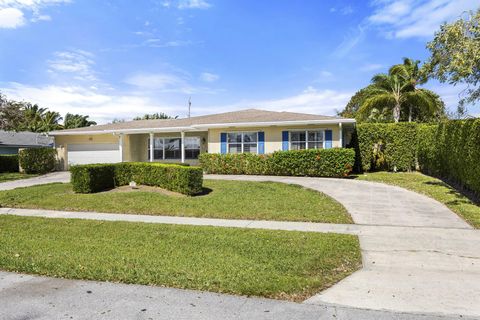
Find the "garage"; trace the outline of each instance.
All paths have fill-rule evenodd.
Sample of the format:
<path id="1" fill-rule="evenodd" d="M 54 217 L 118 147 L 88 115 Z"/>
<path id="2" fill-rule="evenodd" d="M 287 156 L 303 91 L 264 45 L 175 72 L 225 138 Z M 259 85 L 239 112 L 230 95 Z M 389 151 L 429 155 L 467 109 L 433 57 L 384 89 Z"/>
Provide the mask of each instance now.
<path id="1" fill-rule="evenodd" d="M 83 164 L 102 163 L 112 163 L 121 162 L 121 157 L 119 144 L 69 144 L 67 147 L 67 157 L 69 165 Z"/>

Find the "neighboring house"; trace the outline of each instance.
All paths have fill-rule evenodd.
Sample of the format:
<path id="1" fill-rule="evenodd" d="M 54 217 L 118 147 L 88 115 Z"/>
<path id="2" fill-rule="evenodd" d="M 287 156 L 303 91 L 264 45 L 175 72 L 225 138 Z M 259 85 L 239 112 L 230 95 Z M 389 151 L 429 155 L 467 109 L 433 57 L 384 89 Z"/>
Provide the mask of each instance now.
<path id="1" fill-rule="evenodd" d="M 41 133 L 25 132 L 0 131 L 0 154 L 17 154 L 20 147 L 21 148 L 33 148 L 53 146 L 54 142 L 53 138 Z"/>
<path id="2" fill-rule="evenodd" d="M 140 120 L 57 131 L 49 133 L 54 137 L 59 157 L 65 170 L 71 164 L 108 163 L 127 161 L 139 161 L 178 162 L 197 163 L 199 154 L 205 152 L 222 154 L 248 152 L 260 154 L 271 153 L 278 150 L 290 150 L 341 147 L 345 145 L 355 123 L 354 119 L 288 112 L 277 112 L 252 109 L 179 119 L 153 120 Z"/>

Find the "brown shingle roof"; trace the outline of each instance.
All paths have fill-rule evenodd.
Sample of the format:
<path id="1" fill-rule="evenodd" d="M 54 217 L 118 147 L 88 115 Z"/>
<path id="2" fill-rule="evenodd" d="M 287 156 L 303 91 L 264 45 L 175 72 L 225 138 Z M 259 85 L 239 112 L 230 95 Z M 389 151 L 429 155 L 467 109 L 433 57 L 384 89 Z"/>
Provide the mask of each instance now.
<path id="1" fill-rule="evenodd" d="M 64 130 L 52 132 L 52 134 L 73 133 L 100 131 L 108 131 L 140 129 L 155 129 L 181 127 L 188 127 L 198 125 L 218 124 L 239 123 L 277 122 L 290 121 L 325 120 L 339 120 L 345 118 L 300 113 L 286 112 L 279 112 L 254 109 L 247 109 L 238 111 L 216 114 L 177 119 L 142 120 L 138 120 L 118 123 L 107 124 L 81 128 Z"/>

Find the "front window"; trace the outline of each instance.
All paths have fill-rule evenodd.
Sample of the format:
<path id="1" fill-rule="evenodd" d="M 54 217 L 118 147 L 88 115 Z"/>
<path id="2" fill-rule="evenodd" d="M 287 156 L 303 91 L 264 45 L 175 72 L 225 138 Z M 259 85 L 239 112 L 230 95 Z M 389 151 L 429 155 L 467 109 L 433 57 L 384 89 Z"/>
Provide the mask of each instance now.
<path id="1" fill-rule="evenodd" d="M 176 160 L 181 159 L 181 138 L 165 138 L 159 137 L 154 139 L 153 143 L 154 145 L 154 160 L 170 160 L 174 159 Z M 198 159 L 200 151 L 200 137 L 186 137 L 185 140 L 185 159 Z M 150 139 L 148 139 L 148 160 L 150 160 Z"/>
<path id="2" fill-rule="evenodd" d="M 188 159 L 198 159 L 200 152 L 200 138 L 198 137 L 189 137 L 185 138 L 185 158 Z"/>
<path id="3" fill-rule="evenodd" d="M 228 152 L 233 154 L 238 153 L 257 153 L 257 145 L 258 137 L 257 132 L 234 132 L 227 134 L 227 148 Z"/>
<path id="4" fill-rule="evenodd" d="M 290 138 L 291 150 L 317 149 L 322 149 L 324 146 L 324 130 L 308 130 L 304 131 L 290 131 Z"/>

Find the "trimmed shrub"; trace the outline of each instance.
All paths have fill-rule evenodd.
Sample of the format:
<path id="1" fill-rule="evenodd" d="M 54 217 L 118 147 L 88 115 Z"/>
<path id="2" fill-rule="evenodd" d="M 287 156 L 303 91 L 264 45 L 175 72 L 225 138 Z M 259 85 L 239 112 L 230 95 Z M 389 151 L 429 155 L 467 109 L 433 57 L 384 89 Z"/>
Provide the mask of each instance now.
<path id="1" fill-rule="evenodd" d="M 70 167 L 71 181 L 74 191 L 80 193 L 93 193 L 119 186 L 127 185 L 132 181 L 142 185 L 154 186 L 189 195 L 194 195 L 202 192 L 203 188 L 203 173 L 202 168 L 172 164 L 131 162 L 129 163 L 105 164 L 79 165 Z"/>
<path id="2" fill-rule="evenodd" d="M 418 157 L 421 170 L 432 175 L 438 176 L 465 187 L 480 196 L 480 166 L 478 162 L 480 159 L 480 119 L 470 119 L 468 120 L 454 120 L 443 122 L 436 126 L 419 126 Z"/>
<path id="3" fill-rule="evenodd" d="M 71 177 L 71 182 L 73 187 L 73 191 L 77 193 L 93 193 L 113 188 L 115 186 L 114 179 L 114 164 L 92 164 L 90 165 L 74 165 L 70 167 Z"/>
<path id="4" fill-rule="evenodd" d="M 5 172 L 18 172 L 19 170 L 19 159 L 18 155 L 0 155 L 0 173 Z"/>
<path id="5" fill-rule="evenodd" d="M 50 172 L 54 170 L 56 162 L 56 150 L 52 148 L 33 148 L 29 149 L 23 149 L 19 151 L 19 162 L 21 169 L 27 173 L 42 174 Z"/>
<path id="6" fill-rule="evenodd" d="M 363 171 L 381 170 L 404 171 L 409 171 L 415 169 L 417 145 L 417 124 L 413 123 L 366 123 L 357 125 L 356 141 L 357 145 L 354 146 L 357 150 L 358 161 Z"/>
<path id="7" fill-rule="evenodd" d="M 204 153 L 200 155 L 200 164 L 206 173 L 217 174 L 236 174 L 259 175 L 307 176 L 324 177 L 345 177 L 351 172 L 354 164 L 355 157 L 355 153 L 353 149 L 334 148 L 332 149 L 302 150 L 296 151 L 278 151 L 271 154 L 262 155 L 250 154 L 212 154 Z"/>

